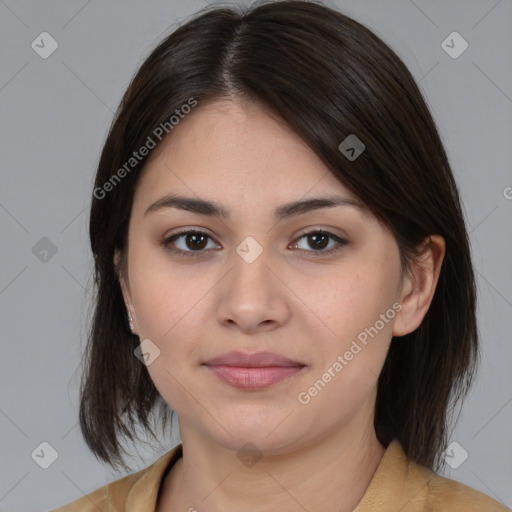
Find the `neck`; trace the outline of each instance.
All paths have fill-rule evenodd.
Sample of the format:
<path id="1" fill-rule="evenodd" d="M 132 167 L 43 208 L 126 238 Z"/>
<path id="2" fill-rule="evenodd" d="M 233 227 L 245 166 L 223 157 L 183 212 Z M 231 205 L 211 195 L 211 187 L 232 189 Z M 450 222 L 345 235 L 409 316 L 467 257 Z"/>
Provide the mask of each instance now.
<path id="1" fill-rule="evenodd" d="M 351 512 L 361 500 L 381 460 L 385 450 L 376 437 L 372 421 L 363 428 L 341 429 L 302 448 L 284 454 L 261 457 L 255 464 L 245 466 L 240 461 L 235 450 L 228 449 L 199 434 L 198 431 L 181 424 L 183 455 L 167 475 L 156 512 L 169 512 L 174 510 L 219 512 L 227 510 L 245 510 L 249 503 L 251 510 L 270 512 L 317 510 L 343 512 Z"/>

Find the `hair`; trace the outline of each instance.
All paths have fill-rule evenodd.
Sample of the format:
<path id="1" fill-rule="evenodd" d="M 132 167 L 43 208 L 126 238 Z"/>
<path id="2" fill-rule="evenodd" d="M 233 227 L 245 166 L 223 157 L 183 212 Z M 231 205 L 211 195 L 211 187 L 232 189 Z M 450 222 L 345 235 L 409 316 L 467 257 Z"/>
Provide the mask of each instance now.
<path id="1" fill-rule="evenodd" d="M 89 328 L 80 393 L 79 422 L 85 441 L 97 458 L 113 466 L 128 468 L 123 459 L 121 437 L 134 441 L 135 427 L 141 425 L 156 438 L 149 421 L 158 404 L 163 427 L 173 412 L 154 385 L 145 366 L 133 355 L 141 340 L 129 330 L 118 274 L 125 271 L 128 228 L 135 188 L 148 157 L 138 157 L 137 165 L 126 165 L 160 125 L 172 136 L 168 120 L 192 99 L 200 103 L 238 98 L 258 103 L 276 113 L 316 154 L 339 181 L 354 193 L 394 235 L 399 249 L 402 270 L 411 268 L 421 243 L 433 233 L 445 238 L 446 250 L 433 300 L 420 326 L 405 336 L 393 338 L 378 382 L 374 421 L 376 436 L 384 446 L 398 438 L 408 458 L 437 472 L 448 437 L 453 406 L 467 396 L 479 359 L 476 314 L 476 287 L 468 236 L 455 181 L 436 126 L 414 78 L 394 51 L 367 27 L 333 9 L 312 1 L 275 1 L 242 6 L 205 8 L 161 41 L 141 65 L 124 94 L 111 125 L 99 160 L 91 205 L 89 233 L 94 262 L 95 301 L 93 318 Z M 352 133 L 365 144 L 365 151 L 351 162 L 339 150 L 339 144 Z M 117 250 L 122 256 L 120 268 L 112 261 Z"/>

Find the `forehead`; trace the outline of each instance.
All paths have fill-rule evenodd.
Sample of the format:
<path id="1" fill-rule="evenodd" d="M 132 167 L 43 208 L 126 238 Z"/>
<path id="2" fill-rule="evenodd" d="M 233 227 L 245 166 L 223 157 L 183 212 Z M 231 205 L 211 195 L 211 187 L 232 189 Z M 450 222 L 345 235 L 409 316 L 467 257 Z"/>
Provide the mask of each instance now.
<path id="1" fill-rule="evenodd" d="M 326 192 L 339 194 L 350 199 L 357 199 L 329 170 L 311 148 L 277 116 L 260 104 L 235 100 L 221 100 L 198 106 L 175 126 L 169 136 L 160 143 L 151 155 L 140 177 L 136 193 L 136 202 L 148 203 L 167 193 L 185 193 L 190 196 L 223 198 L 249 202 L 263 206 L 269 202 L 280 204 L 301 198 L 307 195 L 318 195 Z"/>

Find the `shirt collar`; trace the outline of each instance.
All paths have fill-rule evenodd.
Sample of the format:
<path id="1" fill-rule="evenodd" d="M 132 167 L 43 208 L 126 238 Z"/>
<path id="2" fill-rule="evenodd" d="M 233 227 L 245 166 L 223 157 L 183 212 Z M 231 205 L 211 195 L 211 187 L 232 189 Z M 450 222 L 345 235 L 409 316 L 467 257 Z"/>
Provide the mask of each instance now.
<path id="1" fill-rule="evenodd" d="M 390 442 L 372 478 L 368 487 L 361 500 L 353 512 L 366 512 L 378 510 L 389 512 L 397 510 L 398 501 L 403 494 L 408 468 L 408 460 L 403 450 L 399 441 L 395 439 Z"/>
<path id="2" fill-rule="evenodd" d="M 130 489 L 126 498 L 125 512 L 154 512 L 157 502 L 158 495 L 166 476 L 174 464 L 182 455 L 182 444 L 180 443 L 155 461 L 152 465 L 148 467 Z"/>
<path id="3" fill-rule="evenodd" d="M 425 473 L 426 468 L 420 468 L 408 459 L 399 441 L 395 438 L 389 444 L 361 500 L 353 512 L 372 512 L 376 510 L 384 510 L 388 512 L 397 510 L 424 490 L 426 486 L 425 478 L 414 480 L 418 484 L 411 488 L 405 486 L 412 472 L 420 471 Z M 141 477 L 136 480 L 126 496 L 125 512 L 154 512 L 157 502 L 159 492 L 166 476 L 174 464 L 182 455 L 182 445 L 181 443 L 157 459 L 154 463 L 141 473 Z M 427 470 L 426 476 L 436 476 Z"/>

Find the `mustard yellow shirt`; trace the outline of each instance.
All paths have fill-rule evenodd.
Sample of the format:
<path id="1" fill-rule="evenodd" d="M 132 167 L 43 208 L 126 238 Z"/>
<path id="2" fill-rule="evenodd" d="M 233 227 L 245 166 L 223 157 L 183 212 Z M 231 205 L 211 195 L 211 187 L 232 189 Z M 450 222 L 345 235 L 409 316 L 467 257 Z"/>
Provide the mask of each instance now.
<path id="1" fill-rule="evenodd" d="M 408 460 L 398 440 L 393 440 L 389 445 L 363 497 L 353 512 L 506 512 L 511 510 L 485 494 L 454 480 L 439 476 L 427 468 Z M 146 468 L 108 484 L 81 498 L 50 512 L 155 512 L 160 487 L 172 466 L 182 455 L 182 445 L 179 444 Z"/>

